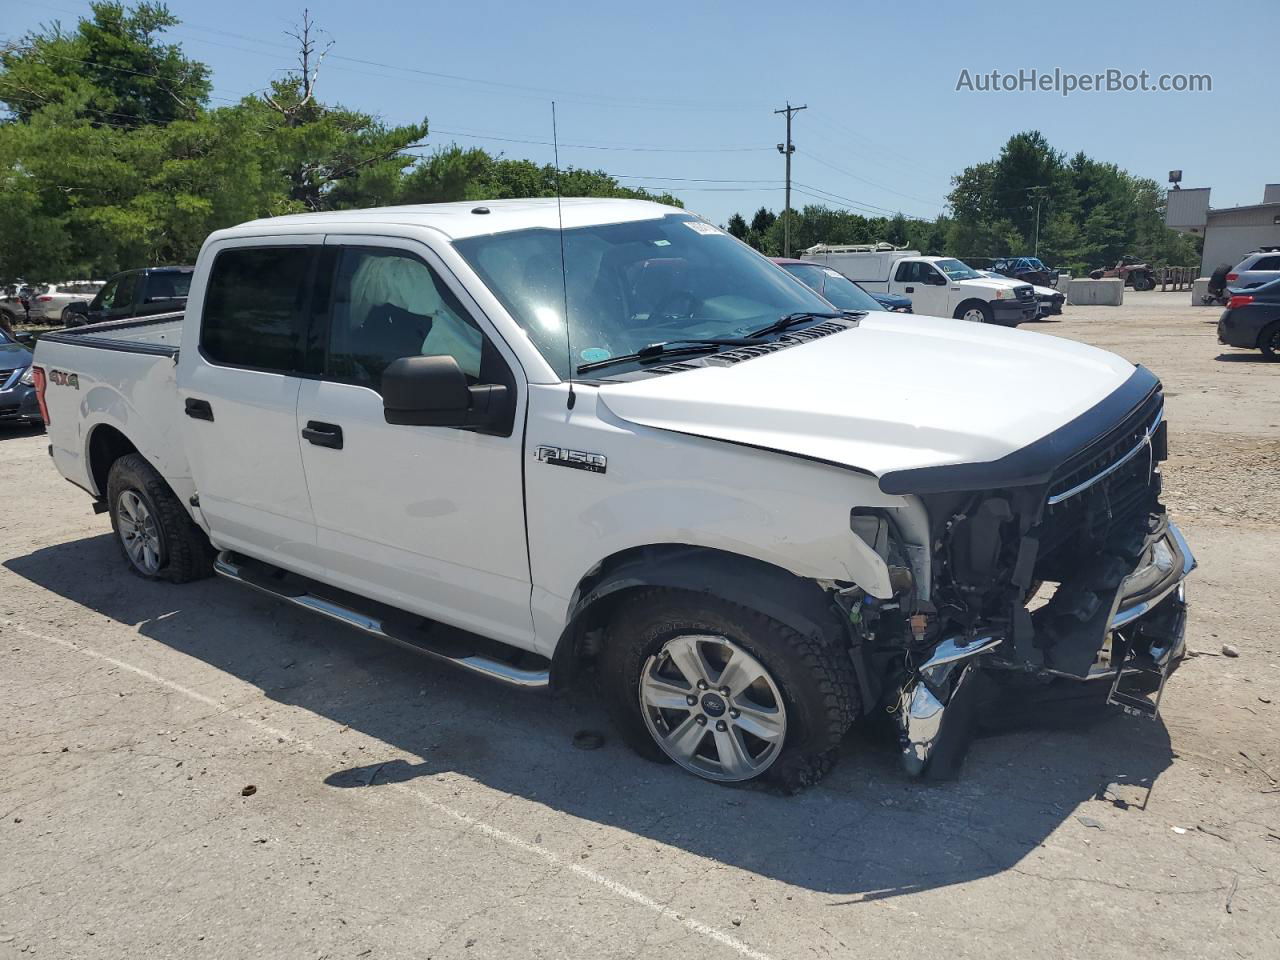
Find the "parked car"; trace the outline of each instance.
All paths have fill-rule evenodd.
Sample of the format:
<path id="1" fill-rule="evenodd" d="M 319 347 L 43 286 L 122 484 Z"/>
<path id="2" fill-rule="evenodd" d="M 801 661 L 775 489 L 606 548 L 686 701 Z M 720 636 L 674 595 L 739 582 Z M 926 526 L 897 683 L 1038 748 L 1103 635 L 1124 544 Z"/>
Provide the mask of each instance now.
<path id="1" fill-rule="evenodd" d="M 878 302 L 886 312 L 913 313 L 913 305 L 909 297 L 884 291 L 868 291 L 859 286 L 865 292 Z"/>
<path id="2" fill-rule="evenodd" d="M 1280 277 L 1258 286 L 1245 289 L 1233 288 L 1218 324 L 1218 338 L 1220 343 L 1231 346 L 1259 350 L 1269 360 L 1280 360 Z"/>
<path id="3" fill-rule="evenodd" d="M 30 425 L 42 425 L 32 365 L 32 351 L 15 337 L 0 329 L 0 424 L 16 423 Z"/>
<path id="4" fill-rule="evenodd" d="M 1028 283 L 1036 286 L 1056 288 L 1060 271 L 1047 267 L 1038 257 L 1016 256 L 1014 257 L 986 258 L 979 259 L 969 258 L 965 261 L 976 269 L 992 271 L 1002 276 Z"/>
<path id="5" fill-rule="evenodd" d="M 818 293 L 838 309 L 852 311 L 878 311 L 886 309 L 880 301 L 834 269 L 808 261 L 785 258 L 772 258 L 774 262 Z"/>
<path id="6" fill-rule="evenodd" d="M 32 288 L 28 285 L 20 282 L 5 286 L 0 302 L 0 328 L 6 328 L 11 332 L 15 325 L 26 320 L 28 305 L 28 299 Z"/>
<path id="7" fill-rule="evenodd" d="M 847 315 L 711 223 L 680 209 L 631 199 L 577 199 L 548 198 L 280 216 L 213 233 L 201 248 L 185 313 L 42 335 L 35 354 L 54 466 L 108 510 L 124 563 L 139 577 L 183 583 L 211 572 L 518 688 L 548 688 L 592 661 L 605 704 L 628 743 L 712 782 L 772 777 L 795 789 L 822 776 L 855 719 L 894 715 L 903 761 L 913 774 L 946 770 L 940 743 L 962 743 L 982 670 L 1011 677 L 1104 682 L 1113 699 L 1154 716 L 1159 708 L 1123 686 L 1137 675 L 1157 689 L 1184 653 L 1184 580 L 1195 560 L 1158 498 L 1168 425 L 1158 378 L 1113 354 L 1067 339 L 921 316 Z M 1033 614 L 1026 606 L 1042 580 L 1059 586 Z"/>
<path id="8" fill-rule="evenodd" d="M 805 251 L 803 259 L 832 267 L 870 293 L 885 292 L 910 297 L 914 313 L 1010 326 L 1034 319 L 1040 311 L 1030 284 L 1012 283 L 1003 278 L 996 280 L 983 276 L 959 260 L 947 257 L 923 256 L 917 251 L 886 249 L 887 245 L 824 246 L 818 245 Z"/>
<path id="9" fill-rule="evenodd" d="M 1092 270 L 1089 275 L 1090 279 L 1121 278 L 1126 286 L 1131 286 L 1136 291 L 1145 291 L 1154 289 L 1156 282 L 1154 270 L 1144 261 L 1132 256 L 1124 256 L 1111 268 Z"/>
<path id="10" fill-rule="evenodd" d="M 1280 249 L 1269 247 L 1252 252 L 1226 274 L 1225 281 L 1230 289 L 1246 289 L 1259 286 L 1280 278 Z"/>
<path id="11" fill-rule="evenodd" d="M 1065 300 L 1065 296 L 1053 287 L 1046 287 L 1032 284 L 1032 289 L 1038 305 L 1038 317 L 1061 314 Z M 1000 280 L 1012 280 L 1008 276 L 992 270 L 979 269 L 978 272 L 990 278 Z"/>
<path id="12" fill-rule="evenodd" d="M 88 304 L 69 304 L 63 321 L 68 327 L 111 320 L 156 315 L 181 309 L 185 305 L 192 278 L 193 266 L 161 266 L 131 270 L 115 275 L 106 282 Z"/>
<path id="13" fill-rule="evenodd" d="M 72 281 L 55 284 L 41 284 L 34 287 L 30 294 L 27 321 L 31 323 L 44 323 L 61 322 L 66 325 L 76 311 L 72 308 L 78 304 L 86 307 L 104 285 L 103 281 Z"/>

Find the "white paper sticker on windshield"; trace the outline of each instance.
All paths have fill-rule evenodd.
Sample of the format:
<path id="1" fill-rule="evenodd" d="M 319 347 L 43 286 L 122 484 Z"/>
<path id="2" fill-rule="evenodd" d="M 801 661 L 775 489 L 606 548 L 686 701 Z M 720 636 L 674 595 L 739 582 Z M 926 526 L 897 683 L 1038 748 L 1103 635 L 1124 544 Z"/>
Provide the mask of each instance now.
<path id="1" fill-rule="evenodd" d="M 717 235 L 722 232 L 711 224 L 696 220 L 694 221 L 683 221 L 685 226 L 697 233 L 703 235 Z"/>

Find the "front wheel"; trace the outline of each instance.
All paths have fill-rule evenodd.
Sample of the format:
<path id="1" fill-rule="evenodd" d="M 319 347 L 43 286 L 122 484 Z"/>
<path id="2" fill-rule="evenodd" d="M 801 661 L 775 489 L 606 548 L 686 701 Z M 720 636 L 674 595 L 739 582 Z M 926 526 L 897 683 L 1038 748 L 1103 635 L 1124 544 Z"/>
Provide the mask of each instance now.
<path id="1" fill-rule="evenodd" d="M 212 550 L 203 532 L 193 521 L 162 477 L 140 454 L 122 456 L 113 463 L 108 475 L 107 494 L 112 526 L 122 553 L 132 572 L 144 578 L 182 583 L 209 575 L 212 571 Z"/>
<path id="2" fill-rule="evenodd" d="M 979 301 L 971 301 L 960 305 L 954 314 L 954 318 L 976 323 L 993 323 L 993 313 L 989 304 Z"/>
<path id="3" fill-rule="evenodd" d="M 758 613 L 704 594 L 677 590 L 653 590 L 632 595 L 614 613 L 601 659 L 602 692 L 620 733 L 641 754 L 654 760 L 668 760 L 705 779 L 720 782 L 745 782 L 765 776 L 794 792 L 817 781 L 833 764 L 835 751 L 858 711 L 857 688 L 849 655 L 822 640 L 806 637 Z"/>

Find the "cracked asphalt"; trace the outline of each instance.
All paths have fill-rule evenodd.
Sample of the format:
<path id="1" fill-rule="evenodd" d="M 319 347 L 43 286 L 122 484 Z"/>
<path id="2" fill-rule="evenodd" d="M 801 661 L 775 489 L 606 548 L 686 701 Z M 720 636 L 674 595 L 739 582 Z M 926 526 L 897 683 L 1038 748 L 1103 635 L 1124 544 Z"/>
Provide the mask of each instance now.
<path id="1" fill-rule="evenodd" d="M 575 958 L 675 956 L 781 958 L 903 956 L 1020 958 L 1031 956 L 1275 958 L 1280 952 L 1280 615 L 1268 588 L 1280 564 L 1280 368 L 1215 344 L 1214 311 L 1188 307 L 1186 294 L 1129 295 L 1124 308 L 1069 307 L 1062 320 L 1029 328 L 1100 344 L 1151 367 L 1165 380 L 1172 434 L 1166 498 L 1202 562 L 1191 585 L 1190 658 L 1168 683 L 1161 723 L 1111 714 L 1087 699 L 1048 700 L 992 712 L 957 782 L 920 785 L 901 776 L 887 745 L 869 733 L 851 733 L 834 774 L 800 797 L 713 786 L 635 757 L 616 741 L 588 690 L 557 698 L 511 693 L 217 580 L 178 587 L 143 582 L 125 573 L 105 519 L 51 468 L 42 434 L 0 431 L 0 843 L 0 957 Z M 605 732 L 602 749 L 574 749 L 579 730 Z"/>

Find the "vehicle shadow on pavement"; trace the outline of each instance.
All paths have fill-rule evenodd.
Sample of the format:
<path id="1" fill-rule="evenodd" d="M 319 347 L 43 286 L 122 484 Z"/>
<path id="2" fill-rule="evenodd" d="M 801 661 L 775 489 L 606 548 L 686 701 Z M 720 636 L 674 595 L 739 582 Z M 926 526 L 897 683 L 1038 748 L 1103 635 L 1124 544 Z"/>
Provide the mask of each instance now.
<path id="1" fill-rule="evenodd" d="M 1266 364 L 1275 363 L 1266 357 L 1260 352 L 1255 351 L 1250 353 L 1224 353 L 1217 355 L 1214 359 L 1220 362 L 1237 362 Z"/>
<path id="2" fill-rule="evenodd" d="M 958 781 L 920 784 L 900 772 L 891 742 L 858 728 L 848 736 L 837 767 L 822 783 L 793 798 L 763 788 L 727 788 L 700 781 L 672 767 L 639 759 L 614 737 L 597 698 L 582 686 L 559 696 L 519 694 L 222 581 L 210 580 L 178 587 L 139 580 L 124 569 L 110 534 L 48 547 L 3 563 L 18 576 L 258 688 L 271 700 L 310 712 L 388 745 L 382 760 L 373 746 L 360 755 L 369 762 L 330 771 L 323 779 L 333 789 L 373 789 L 416 779 L 428 795 L 437 774 L 456 774 L 551 810 L 833 897 L 839 903 L 885 898 L 991 876 L 1015 867 L 1091 798 L 1137 808 L 1173 757 L 1164 724 L 1109 714 L 1098 702 L 1104 690 L 1058 699 L 1058 688 L 993 701 L 980 720 L 991 734 L 975 742 Z M 575 734 L 585 730 L 604 734 L 600 749 L 575 748 Z"/>

